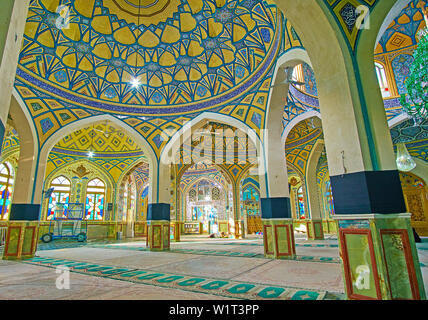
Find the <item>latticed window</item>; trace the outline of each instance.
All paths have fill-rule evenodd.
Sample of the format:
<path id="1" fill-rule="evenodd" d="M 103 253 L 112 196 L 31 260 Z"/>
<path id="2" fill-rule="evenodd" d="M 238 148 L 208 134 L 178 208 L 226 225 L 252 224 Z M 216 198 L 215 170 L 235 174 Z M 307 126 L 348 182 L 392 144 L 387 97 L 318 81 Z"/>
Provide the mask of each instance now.
<path id="1" fill-rule="evenodd" d="M 195 189 L 191 189 L 189 193 L 189 199 L 191 202 L 195 202 L 197 199 L 197 191 Z"/>
<path id="2" fill-rule="evenodd" d="M 58 204 L 67 204 L 69 203 L 71 184 L 67 178 L 63 176 L 59 176 L 53 180 L 50 186 L 51 188 L 55 188 L 49 200 L 49 204 L 48 208 L 47 219 L 50 220 L 55 216 L 55 211 Z"/>
<path id="3" fill-rule="evenodd" d="M 383 65 L 379 63 L 375 63 L 375 67 L 378 80 L 379 84 L 382 94 L 383 97 L 386 98 L 391 96 L 391 93 L 388 84 L 385 69 Z"/>
<path id="4" fill-rule="evenodd" d="M 106 189 L 105 184 L 102 180 L 98 179 L 94 179 L 89 182 L 87 186 L 86 199 L 86 220 L 103 220 L 105 203 L 105 197 Z"/>
<path id="5" fill-rule="evenodd" d="M 218 187 L 214 187 L 213 189 L 212 187 L 212 200 L 217 201 L 221 200 L 220 199 L 220 189 Z"/>
<path id="6" fill-rule="evenodd" d="M 210 201 L 211 199 L 210 188 L 210 184 L 208 181 L 204 180 L 203 180 L 199 182 L 198 187 L 198 201 Z"/>
<path id="7" fill-rule="evenodd" d="M 14 174 L 13 169 L 10 163 L 6 162 L 0 165 L 0 220 L 7 220 L 9 217 L 12 200 L 13 187 L 14 181 Z"/>
<path id="8" fill-rule="evenodd" d="M 303 65 L 302 64 L 298 64 L 300 65 L 295 66 L 293 70 L 292 80 L 296 82 L 305 82 L 303 69 Z M 296 87 L 300 90 L 304 91 L 305 90 L 304 86 L 300 85 L 296 85 Z"/>

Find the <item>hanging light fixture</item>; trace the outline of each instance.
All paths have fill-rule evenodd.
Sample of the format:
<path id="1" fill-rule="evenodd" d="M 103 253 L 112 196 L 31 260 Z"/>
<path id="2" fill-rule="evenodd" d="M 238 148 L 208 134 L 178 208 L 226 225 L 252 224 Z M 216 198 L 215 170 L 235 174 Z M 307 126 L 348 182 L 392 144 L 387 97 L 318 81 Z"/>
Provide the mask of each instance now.
<path id="1" fill-rule="evenodd" d="M 140 81 L 137 76 L 138 60 L 138 41 L 136 45 L 137 47 L 137 49 L 135 53 L 135 65 L 134 76 L 131 80 L 130 83 L 132 87 L 133 88 L 138 90 L 138 89 L 142 83 Z M 139 0 L 138 14 L 137 21 L 137 29 L 139 29 L 140 25 L 141 4 L 141 0 Z"/>
<path id="2" fill-rule="evenodd" d="M 398 169 L 399 170 L 403 172 L 408 172 L 412 170 L 416 167 L 416 163 L 415 162 L 409 153 L 404 142 L 401 142 L 397 144 L 397 156 L 396 161 Z"/>

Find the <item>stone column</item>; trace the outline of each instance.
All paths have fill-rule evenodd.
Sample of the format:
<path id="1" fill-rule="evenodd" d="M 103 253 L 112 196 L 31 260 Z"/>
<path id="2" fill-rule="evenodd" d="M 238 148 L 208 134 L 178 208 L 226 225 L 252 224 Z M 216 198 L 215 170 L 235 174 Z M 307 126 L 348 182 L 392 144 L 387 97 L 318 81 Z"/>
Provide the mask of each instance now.
<path id="1" fill-rule="evenodd" d="M 170 184 L 170 165 L 158 163 L 157 168 L 153 168 L 155 174 L 150 174 L 149 195 L 149 201 L 147 219 L 148 228 L 147 243 L 148 246 L 151 251 L 166 251 L 170 249 Z"/>
<path id="2" fill-rule="evenodd" d="M 306 222 L 307 230 L 307 234 L 308 240 L 324 240 L 324 235 L 322 219 L 322 210 L 320 204 L 320 196 L 318 188 L 317 179 L 317 167 L 320 156 L 324 147 L 324 140 L 318 140 L 314 146 L 309 157 L 306 175 L 306 186 L 308 202 L 308 206 L 310 214 L 310 219 Z"/>
<path id="3" fill-rule="evenodd" d="M 14 186 L 14 190 L 9 221 L 4 254 L 4 259 L 24 259 L 33 257 L 37 248 L 39 224 L 39 220 L 43 218 L 41 211 L 41 205 L 43 194 L 43 179 L 45 171 L 47 157 L 41 155 L 38 148 L 38 142 L 33 128 L 16 100 L 12 99 L 10 114 L 14 122 L 18 125 L 16 129 L 20 138 L 20 152 Z"/>
<path id="4" fill-rule="evenodd" d="M 234 227 L 234 235 L 235 239 L 240 239 L 245 238 L 245 231 L 243 225 L 240 208 L 241 204 L 240 203 L 240 192 L 239 183 L 235 181 L 234 181 L 232 185 L 233 199 L 233 205 Z"/>
<path id="5" fill-rule="evenodd" d="M 25 23 L 27 18 L 28 8 L 30 0 L 3 0 L 1 4 L 0 19 L 0 97 L 2 97 L 0 111 L 0 149 L 4 136 L 9 109 L 19 56 L 21 48 L 23 35 L 25 27 Z"/>
<path id="6" fill-rule="evenodd" d="M 410 217 L 406 212 L 405 202 L 397 168 L 382 98 L 377 86 L 376 77 L 371 67 L 370 72 L 361 76 L 364 80 L 364 86 L 373 89 L 365 90 L 358 84 L 359 76 L 357 70 L 353 70 L 357 84 L 349 88 L 354 98 L 347 103 L 352 106 L 352 114 L 341 114 L 342 107 L 337 106 L 334 111 L 331 105 L 321 105 L 321 109 L 335 211 L 335 218 L 338 222 L 340 251 L 346 292 L 349 299 L 425 299 L 425 291 L 412 230 L 410 226 Z M 334 95 L 343 98 L 343 94 L 336 89 Z"/>
<path id="7" fill-rule="evenodd" d="M 293 259 L 296 255 L 294 239 L 294 233 L 288 179 L 287 166 L 284 147 L 281 143 L 282 139 L 283 123 L 279 120 L 282 116 L 284 105 L 283 101 L 284 90 L 288 91 L 288 87 L 280 86 L 272 90 L 269 103 L 270 107 L 267 114 L 267 130 L 265 130 L 263 138 L 263 150 L 264 154 L 266 175 L 259 175 L 261 195 L 261 208 L 263 228 L 264 244 L 264 252 L 266 257 L 280 259 Z M 276 78 L 275 83 L 282 83 L 285 79 L 285 72 L 280 70 Z"/>

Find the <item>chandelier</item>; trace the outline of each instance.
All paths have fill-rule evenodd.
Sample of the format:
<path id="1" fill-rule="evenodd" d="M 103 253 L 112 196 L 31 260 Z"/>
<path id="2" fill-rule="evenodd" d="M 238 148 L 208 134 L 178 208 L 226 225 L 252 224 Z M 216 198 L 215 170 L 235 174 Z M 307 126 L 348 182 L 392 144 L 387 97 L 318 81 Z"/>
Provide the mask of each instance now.
<path id="1" fill-rule="evenodd" d="M 404 172 L 408 172 L 412 170 L 416 167 L 416 164 L 414 160 L 409 153 L 404 142 L 401 142 L 397 144 L 397 155 L 396 162 L 398 170 Z"/>

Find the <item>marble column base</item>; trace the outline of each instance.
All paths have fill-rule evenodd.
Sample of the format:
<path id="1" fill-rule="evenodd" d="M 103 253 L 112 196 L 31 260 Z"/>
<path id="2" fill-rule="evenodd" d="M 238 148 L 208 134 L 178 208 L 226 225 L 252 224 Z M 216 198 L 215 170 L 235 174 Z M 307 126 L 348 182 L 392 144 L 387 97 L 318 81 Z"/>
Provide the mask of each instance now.
<path id="1" fill-rule="evenodd" d="M 164 220 L 149 220 L 147 228 L 147 239 L 146 244 L 150 251 L 166 251 L 170 250 L 170 221 Z"/>
<path id="2" fill-rule="evenodd" d="M 293 220 L 291 219 L 262 219 L 263 226 L 264 248 L 264 253 L 266 258 L 281 259 L 294 259 L 296 256 L 295 243 L 294 239 Z"/>
<path id="3" fill-rule="evenodd" d="M 39 221 L 9 221 L 8 224 L 8 228 L 6 236 L 6 240 L 3 255 L 3 260 L 20 260 L 33 258 L 37 249 L 38 238 L 39 230 Z"/>
<path id="4" fill-rule="evenodd" d="M 345 289 L 348 299 L 355 300 L 425 300 L 426 296 L 416 247 L 410 223 L 410 214 L 366 214 L 364 215 L 349 215 L 335 216 L 339 226 L 339 234 L 340 254 L 345 285 Z"/>

